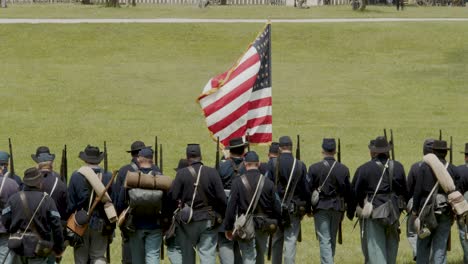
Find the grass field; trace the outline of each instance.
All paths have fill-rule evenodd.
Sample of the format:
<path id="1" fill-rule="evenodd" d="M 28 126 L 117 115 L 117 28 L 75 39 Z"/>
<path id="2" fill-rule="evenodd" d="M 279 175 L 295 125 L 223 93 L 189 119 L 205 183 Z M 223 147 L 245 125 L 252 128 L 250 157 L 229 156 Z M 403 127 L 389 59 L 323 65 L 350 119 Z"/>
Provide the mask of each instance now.
<path id="1" fill-rule="evenodd" d="M 183 156 L 186 144 L 196 142 L 201 144 L 206 164 L 214 164 L 215 145 L 209 138 L 196 98 L 209 78 L 226 70 L 239 57 L 261 28 L 260 24 L 162 24 L 88 25 L 0 25 L 0 91 L 3 97 L 0 115 L 2 123 L 0 148 L 7 149 L 7 137 L 13 137 L 17 172 L 21 172 L 34 164 L 29 155 L 40 145 L 48 145 L 59 156 L 64 143 L 69 148 L 69 171 L 81 165 L 77 155 L 88 143 L 102 146 L 104 139 L 108 142 L 110 168 L 117 168 L 129 161 L 126 151 L 133 140 L 140 139 L 151 145 L 156 134 L 164 147 L 165 172 L 171 176 L 179 158 Z M 302 159 L 308 165 L 320 159 L 320 144 L 323 137 L 341 137 L 343 160 L 352 172 L 369 158 L 367 147 L 369 140 L 381 134 L 384 127 L 393 128 L 396 144 L 396 156 L 406 167 L 422 158 L 421 144 L 426 137 L 438 137 L 438 130 L 443 128 L 444 136 L 452 135 L 454 139 L 454 163 L 461 164 L 464 158 L 458 152 L 464 150 L 468 118 L 464 110 L 468 96 L 466 92 L 468 80 L 468 22 L 424 23 L 273 24 L 273 88 L 274 136 L 302 134 Z M 70 6 L 40 6 L 37 10 L 27 6 L 12 6 L 7 10 L 0 9 L 0 17 L 141 17 L 152 17 L 151 12 L 140 7 L 114 10 L 94 7 Z M 336 263 L 362 263 L 358 231 L 352 232 L 352 222 L 344 220 L 344 245 L 337 247 Z M 312 219 L 303 223 L 304 241 L 299 245 L 297 263 L 315 263 L 319 261 L 318 243 L 315 238 Z M 284 16 L 279 8 L 268 7 L 278 17 L 309 17 L 340 16 L 357 16 L 341 7 L 305 10 L 285 9 Z M 192 17 L 220 17 L 229 12 L 224 8 L 212 8 L 202 11 L 185 7 L 171 9 L 170 13 L 164 8 L 149 8 L 158 16 L 184 17 L 193 11 Z M 467 8 L 409 8 L 407 13 L 414 12 L 424 17 L 427 9 L 429 16 L 450 16 L 449 11 L 460 12 L 453 16 L 462 16 Z M 410 263 L 411 253 L 402 228 L 398 263 Z M 454 227 L 452 239 L 453 250 L 449 254 L 449 263 L 461 263 L 462 254 Z M 363 16 L 396 16 L 391 8 L 369 7 L 370 11 Z M 256 13 L 245 8 L 234 8 L 234 12 L 248 18 Z M 120 259 L 120 245 L 112 243 L 113 263 Z M 63 263 L 72 263 L 72 251 L 68 249 Z M 258 146 L 253 148 L 266 156 L 267 147 Z M 264 8 L 254 7 L 262 15 Z M 58 10 L 70 9 L 61 15 Z"/>

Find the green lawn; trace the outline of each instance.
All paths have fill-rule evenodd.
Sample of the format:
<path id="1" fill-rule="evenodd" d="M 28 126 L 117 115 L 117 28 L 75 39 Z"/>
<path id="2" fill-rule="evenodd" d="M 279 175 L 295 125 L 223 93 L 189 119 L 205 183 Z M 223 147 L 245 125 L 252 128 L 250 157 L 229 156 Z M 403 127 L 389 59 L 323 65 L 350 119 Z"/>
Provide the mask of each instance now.
<path id="1" fill-rule="evenodd" d="M 0 18 L 170 18 L 174 17 L 193 18 L 258 18 L 263 19 L 286 18 L 343 18 L 396 17 L 404 18 L 407 17 L 435 17 L 439 18 L 454 17 L 468 17 L 468 8 L 464 7 L 419 7 L 411 6 L 406 8 L 404 12 L 397 12 L 395 7 L 387 6 L 368 6 L 365 12 L 359 12 L 353 11 L 349 5 L 337 6 L 313 7 L 309 9 L 297 9 L 292 7 L 272 6 L 211 6 L 205 9 L 200 9 L 193 6 L 149 5 L 138 5 L 137 7 L 107 8 L 97 5 L 86 6 L 79 4 L 55 4 L 51 5 L 45 4 L 18 4 L 11 5 L 6 9 L 0 9 Z"/>
<path id="2" fill-rule="evenodd" d="M 173 177 L 178 159 L 184 155 L 186 143 L 200 142 L 207 165 L 214 164 L 215 145 L 209 138 L 196 98 L 209 78 L 224 71 L 235 62 L 262 27 L 257 24 L 140 24 L 86 25 L 0 25 L 0 91 L 3 97 L 0 115 L 2 123 L 0 148 L 7 149 L 7 138 L 12 137 L 15 149 L 16 167 L 20 173 L 34 164 L 29 155 L 40 145 L 49 145 L 58 156 L 64 143 L 68 145 L 70 171 L 79 167 L 78 152 L 89 143 L 101 145 L 107 139 L 110 168 L 115 169 L 129 161 L 126 151 L 133 140 L 140 139 L 151 145 L 156 134 L 164 146 L 165 172 Z M 273 85 L 274 139 L 285 134 L 302 136 L 302 157 L 307 165 L 320 160 L 320 144 L 323 137 L 340 137 L 342 142 L 342 160 L 352 171 L 369 159 L 367 147 L 369 140 L 381 134 L 384 127 L 393 128 L 396 144 L 396 156 L 407 168 L 422 157 L 421 145 L 425 138 L 438 136 L 439 128 L 454 138 L 454 162 L 459 165 L 464 159 L 458 152 L 464 150 L 468 118 L 464 108 L 468 99 L 466 91 L 468 80 L 468 22 L 429 23 L 273 24 Z M 344 220 L 344 245 L 337 248 L 336 263 L 362 263 L 358 230 L 352 232 L 352 222 Z M 311 219 L 304 222 L 304 242 L 298 246 L 298 263 L 319 262 L 318 247 Z M 86 10 L 101 10 L 110 18 L 120 11 L 133 18 L 133 11 L 147 12 L 140 8 L 115 10 L 76 6 L 77 17 Z M 411 255 L 403 227 L 398 263 L 407 263 Z M 459 263 L 462 255 L 457 236 L 453 233 L 452 250 L 449 254 L 449 263 Z M 26 16 L 26 5 L 0 11 L 10 16 Z M 120 257 L 120 246 L 116 242 L 112 245 L 114 264 Z M 68 249 L 63 263 L 71 263 L 72 250 Z M 252 147 L 266 157 L 266 146 Z M 325 12 L 320 9 L 300 10 L 290 12 Z M 51 11 L 47 16 L 57 16 Z M 445 10 L 467 10 L 455 8 Z"/>

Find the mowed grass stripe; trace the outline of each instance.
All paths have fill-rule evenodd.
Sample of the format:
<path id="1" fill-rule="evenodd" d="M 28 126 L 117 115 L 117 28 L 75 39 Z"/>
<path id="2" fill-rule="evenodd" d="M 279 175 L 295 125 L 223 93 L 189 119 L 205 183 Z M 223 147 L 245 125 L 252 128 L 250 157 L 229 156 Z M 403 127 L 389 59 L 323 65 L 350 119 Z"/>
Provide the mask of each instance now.
<path id="1" fill-rule="evenodd" d="M 1 117 L 3 125 L 0 135 L 4 138 L 3 149 L 7 148 L 7 137 L 12 137 L 15 150 L 15 164 L 19 174 L 34 164 L 29 155 L 40 145 L 49 145 L 57 155 L 66 142 L 69 150 L 69 172 L 79 167 L 78 152 L 89 143 L 101 145 L 107 139 L 110 168 L 115 169 L 129 161 L 126 151 L 133 140 L 140 139 L 153 146 L 154 134 L 164 146 L 165 173 L 172 176 L 179 157 L 183 156 L 186 143 L 200 142 L 207 165 L 214 165 L 215 145 L 210 139 L 200 109 L 195 100 L 210 77 L 225 71 L 237 60 L 262 27 L 256 24 L 225 25 L 203 24 L 151 25 L 132 24 L 128 25 L 1 25 L 0 30 L 0 70 L 0 91 L 3 96 Z M 421 159 L 423 138 L 437 137 L 439 129 L 454 137 L 454 160 L 457 165 L 463 162 L 460 152 L 468 140 L 465 113 L 468 53 L 466 49 L 468 24 L 464 23 L 433 23 L 277 24 L 272 25 L 273 49 L 273 136 L 301 134 L 302 158 L 307 165 L 319 160 L 321 138 L 327 136 L 341 137 L 344 161 L 353 173 L 358 166 L 369 159 L 367 145 L 369 140 L 382 133 L 382 128 L 393 128 L 396 142 L 396 157 L 409 169 L 410 164 Z M 358 230 L 352 231 L 352 222 L 344 220 L 344 245 L 337 248 L 336 263 L 362 263 Z M 315 238 L 312 219 L 303 224 L 304 242 L 298 246 L 298 263 L 319 262 L 318 243 Z M 454 232 L 449 263 L 460 261 L 462 255 L 457 236 Z M 398 264 L 411 259 L 411 252 L 402 232 Z M 112 246 L 114 264 L 120 259 L 119 235 Z M 266 146 L 252 147 L 266 159 Z M 72 250 L 66 252 L 65 263 L 71 262 Z"/>

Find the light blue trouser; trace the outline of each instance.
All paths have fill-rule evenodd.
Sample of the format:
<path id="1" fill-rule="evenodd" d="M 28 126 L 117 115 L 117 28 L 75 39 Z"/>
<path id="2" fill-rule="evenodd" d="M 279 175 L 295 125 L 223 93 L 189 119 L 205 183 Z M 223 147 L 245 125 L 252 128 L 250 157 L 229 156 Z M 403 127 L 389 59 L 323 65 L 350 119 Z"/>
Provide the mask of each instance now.
<path id="1" fill-rule="evenodd" d="M 168 256 L 171 263 L 174 264 L 182 264 L 182 254 L 180 246 L 177 244 L 176 239 L 177 238 L 173 237 L 169 239 L 166 239 L 167 253 Z"/>
<path id="2" fill-rule="evenodd" d="M 272 264 L 282 264 L 280 263 L 289 264 L 295 264 L 296 246 L 299 232 L 300 228 L 300 218 L 296 216 L 291 216 L 291 225 L 283 230 L 279 229 L 276 232 L 273 237 L 272 246 Z M 283 260 L 283 254 L 284 256 L 284 263 Z M 283 251 L 283 246 L 284 248 L 284 254 Z"/>
<path id="3" fill-rule="evenodd" d="M 196 263 L 194 247 L 197 249 L 200 259 L 200 263 L 207 264 L 216 264 L 216 248 L 218 235 L 217 230 L 211 229 L 211 220 L 203 220 L 189 223 L 190 224 L 179 224 L 176 229 L 176 241 L 179 245 L 181 247 L 183 264 L 194 264 Z"/>
<path id="4" fill-rule="evenodd" d="M 416 259 L 417 253 L 417 239 L 418 239 L 415 223 L 416 216 L 410 214 L 410 216 L 408 216 L 407 225 L 407 238 L 410 245 L 412 249 L 413 253 L 413 259 Z"/>
<path id="5" fill-rule="evenodd" d="M 364 227 L 364 219 L 360 218 L 362 219 L 357 220 L 359 221 L 360 231 L 360 236 L 361 248 L 364 258 L 364 263 L 367 264 L 369 263 L 369 260 L 367 248 L 367 236 L 366 231 Z"/>
<path id="6" fill-rule="evenodd" d="M 14 254 L 14 253 L 9 250 L 8 245 L 9 234 L 8 233 L 4 234 L 0 234 L 0 264 L 6 258 L 7 258 L 4 263 L 7 264 L 11 264 L 13 260 Z M 8 257 L 7 255 L 8 253 Z"/>
<path id="7" fill-rule="evenodd" d="M 242 263 L 242 259 L 239 248 L 239 245 L 237 241 L 231 241 L 226 238 L 224 232 L 219 232 L 218 235 L 218 246 L 220 262 L 222 264 L 238 264 Z"/>
<path id="8" fill-rule="evenodd" d="M 461 224 L 457 222 L 459 231 L 459 235 L 461 246 L 463 250 L 463 262 L 464 264 L 468 264 L 468 241 L 465 237 L 465 225 L 459 225 Z"/>
<path id="9" fill-rule="evenodd" d="M 74 247 L 74 258 L 75 264 L 106 264 L 106 260 L 105 255 L 107 249 L 108 237 L 103 235 L 96 230 L 89 228 L 84 232 L 83 238 L 83 244 L 78 247 Z"/>
<path id="10" fill-rule="evenodd" d="M 243 264 L 255 264 L 256 262 L 256 256 L 255 239 L 252 239 L 248 241 L 238 241 L 239 247 L 241 253 L 242 261 Z"/>
<path id="11" fill-rule="evenodd" d="M 374 264 L 395 264 L 397 256 L 399 240 L 398 223 L 397 223 L 392 226 L 386 226 L 382 224 L 377 220 L 371 219 L 364 219 L 364 225 L 366 230 L 367 236 L 366 238 L 367 242 L 367 249 L 369 253 L 369 263 Z"/>
<path id="12" fill-rule="evenodd" d="M 160 252 L 162 240 L 162 233 L 161 229 L 155 229 L 151 230 L 143 229 L 137 229 L 135 232 L 129 235 L 130 248 L 132 253 L 132 264 L 160 264 Z"/>
<path id="13" fill-rule="evenodd" d="M 319 240 L 320 248 L 320 256 L 322 264 L 330 264 L 334 263 L 334 259 L 336 244 L 336 239 L 339 225 L 343 216 L 343 212 L 338 211 L 334 210 L 318 210 L 314 215 L 315 229 Z"/>
<path id="14" fill-rule="evenodd" d="M 446 257 L 447 249 L 447 245 L 449 234 L 451 227 L 451 219 L 450 215 L 444 214 L 436 214 L 436 217 L 438 225 L 436 229 L 431 230 L 431 235 L 423 239 L 418 238 L 417 243 L 417 255 L 416 264 L 425 264 L 429 263 L 440 264 L 445 264 L 447 261 Z"/>
<path id="15" fill-rule="evenodd" d="M 263 232 L 259 230 L 256 230 L 255 242 L 256 256 L 256 264 L 264 264 L 265 262 L 265 256 L 267 249 L 268 237 L 268 233 Z"/>
<path id="16" fill-rule="evenodd" d="M 47 257 L 41 258 L 36 257 L 30 258 L 32 257 L 27 257 L 15 255 L 14 260 L 13 260 L 15 264 L 47 264 Z"/>

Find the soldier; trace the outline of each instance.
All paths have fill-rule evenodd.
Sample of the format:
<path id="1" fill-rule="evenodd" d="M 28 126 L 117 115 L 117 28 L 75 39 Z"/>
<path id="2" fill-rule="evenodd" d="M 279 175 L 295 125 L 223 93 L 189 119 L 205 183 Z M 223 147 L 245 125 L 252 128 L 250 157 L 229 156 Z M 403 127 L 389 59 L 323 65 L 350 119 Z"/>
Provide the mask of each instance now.
<path id="1" fill-rule="evenodd" d="M 2 212 L 2 222 L 10 234 L 9 247 L 15 254 L 15 258 L 14 263 L 46 263 L 48 255 L 53 251 L 57 256 L 61 256 L 64 250 L 63 230 L 60 221 L 60 215 L 57 210 L 53 199 L 39 189 L 43 179 L 41 172 L 36 168 L 30 168 L 25 171 L 23 180 L 25 185 L 24 190 L 13 195 L 8 201 L 5 208 Z"/>
<path id="2" fill-rule="evenodd" d="M 417 232 L 415 227 L 414 222 L 416 218 L 415 216 L 411 214 L 411 209 L 413 202 L 412 198 L 414 194 L 416 179 L 420 174 L 421 167 L 424 162 L 420 160 L 412 165 L 408 174 L 407 179 L 408 197 L 412 197 L 411 198 L 408 203 L 407 211 L 409 215 L 407 223 L 407 238 L 412 248 L 413 252 L 413 260 L 416 261 L 417 253 Z M 425 139 L 423 146 L 423 155 L 425 155 L 432 152 L 432 146 L 434 142 L 434 139 Z"/>
<path id="3" fill-rule="evenodd" d="M 283 263 L 283 245 L 284 247 L 284 264 L 295 263 L 296 248 L 296 244 L 298 240 L 300 229 L 300 223 L 304 215 L 310 213 L 311 209 L 310 198 L 311 197 L 306 178 L 307 170 L 303 162 L 294 158 L 292 154 L 292 139 L 288 136 L 282 136 L 279 140 L 280 155 L 278 158 L 273 170 L 270 169 L 269 174 L 274 176 L 274 181 L 281 201 L 282 217 L 282 221 L 279 228 L 274 235 L 272 245 L 272 264 Z"/>
<path id="4" fill-rule="evenodd" d="M 458 224 L 460 242 L 463 250 L 463 263 L 468 263 L 468 241 L 467 234 L 468 236 L 467 227 L 467 223 L 463 221 L 457 221 L 457 226 Z M 467 181 L 468 179 L 468 143 L 466 143 L 464 152 L 460 152 L 464 154 L 464 156 L 465 164 L 461 165 L 457 167 L 457 172 L 462 181 Z M 467 198 L 467 193 L 465 192 L 464 196 L 466 200 Z"/>
<path id="5" fill-rule="evenodd" d="M 225 189 L 228 194 L 231 189 L 231 185 L 234 179 L 245 173 L 245 167 L 243 163 L 244 159 L 243 156 L 245 152 L 245 148 L 249 143 L 244 141 L 242 137 L 238 137 L 230 140 L 229 145 L 224 149 L 229 150 L 229 158 L 222 161 L 219 167 L 219 174 L 223 183 L 224 191 Z M 241 263 L 242 259 L 237 241 L 228 240 L 225 236 L 225 231 L 223 226 L 221 226 L 218 235 L 218 242 L 219 256 L 221 264 L 228 264 Z"/>
<path id="6" fill-rule="evenodd" d="M 416 263 L 429 263 L 430 257 L 434 263 L 446 263 L 446 258 L 447 244 L 453 218 L 453 213 L 447 201 L 447 195 L 441 187 L 436 185 L 438 181 L 428 164 L 422 163 L 420 170 L 420 174 L 416 177 L 415 186 L 413 197 L 413 205 L 412 212 L 414 216 L 418 216 L 423 207 L 426 199 L 430 199 L 426 205 L 433 206 L 434 214 L 431 215 L 435 219 L 437 227 L 430 227 L 424 228 L 428 222 L 426 217 L 421 217 L 420 222 L 422 223 L 419 231 L 417 243 L 417 256 Z M 446 167 L 448 172 L 452 178 L 457 187 L 459 183 L 457 171 L 455 166 L 444 160 L 447 153 L 447 142 L 442 140 L 435 140 L 432 147 L 433 152 Z M 428 197 L 435 185 L 436 187 L 432 196 Z M 429 230 L 431 232 L 421 232 Z"/>
<path id="7" fill-rule="evenodd" d="M 367 244 L 368 259 L 369 263 L 396 263 L 399 239 L 399 222 L 400 210 L 398 200 L 398 196 L 407 197 L 406 180 L 404 169 L 400 162 L 389 159 L 389 153 L 391 146 L 387 141 L 385 137 L 380 136 L 375 139 L 374 145 L 369 145 L 369 148 L 375 155 L 373 159 L 359 167 L 356 171 L 355 177 L 357 177 L 354 187 L 354 196 L 362 209 L 363 226 L 365 243 Z"/>
<path id="8" fill-rule="evenodd" d="M 184 264 L 188 264 L 195 263 L 195 256 L 194 247 L 198 250 L 200 259 L 203 263 L 214 264 L 216 260 L 217 230 L 215 224 L 215 214 L 224 215 L 226 207 L 226 198 L 221 180 L 218 173 L 215 169 L 203 165 L 201 161 L 201 152 L 199 144 L 189 144 L 186 149 L 186 155 L 190 166 L 177 171 L 176 177 L 172 185 L 169 195 L 173 200 L 177 201 L 181 209 L 178 216 L 179 220 L 176 229 L 176 241 L 180 245 L 182 252 L 182 259 Z"/>
<path id="9" fill-rule="evenodd" d="M 352 201 L 352 197 L 349 170 L 346 166 L 335 160 L 334 156 L 336 153 L 336 143 L 334 138 L 324 138 L 322 145 L 322 152 L 324 159 L 320 162 L 311 165 L 308 172 L 308 178 L 310 190 L 314 190 L 314 193 L 317 194 L 316 199 L 312 198 L 312 204 L 314 212 L 314 218 L 316 233 L 318 237 L 320 245 L 320 249 L 321 263 L 334 263 L 334 259 L 336 244 L 336 238 L 345 210 L 345 201 Z"/>
<path id="10" fill-rule="evenodd" d="M 1 151 L 0 152 L 0 168 L 2 172 L 2 174 L 14 180 L 19 186 L 21 191 L 23 188 L 23 184 L 20 177 L 17 175 L 16 174 L 12 175 L 8 169 L 10 156 L 7 152 Z"/>
<path id="11" fill-rule="evenodd" d="M 46 147 L 39 147 L 36 155 L 32 155 L 34 161 L 38 162 L 37 167 L 42 174 L 44 178 L 41 186 L 41 190 L 47 193 L 54 201 L 56 205 L 57 209 L 60 214 L 62 227 L 66 228 L 67 216 L 67 186 L 60 179 L 60 175 L 53 171 L 53 162 L 55 155 L 50 153 L 49 149 Z M 56 261 L 54 254 L 51 254 L 48 259 L 48 263 L 52 264 Z"/>
<path id="12" fill-rule="evenodd" d="M 259 165 L 259 157 L 255 152 L 251 151 L 246 154 L 244 162 L 246 170 L 245 174 L 234 179 L 232 185 L 231 194 L 226 211 L 226 216 L 224 222 L 226 230 L 226 239 L 233 240 L 233 234 L 234 224 L 236 217 L 246 213 L 247 210 L 251 205 L 250 214 L 253 214 L 255 225 L 255 239 L 245 240 L 240 240 L 239 244 L 242 255 L 243 263 L 264 263 L 264 257 L 267 245 L 268 232 L 267 234 L 269 220 L 274 220 L 277 224 L 281 215 L 281 204 L 273 182 L 261 174 L 258 169 Z M 254 194 L 258 184 L 259 184 L 258 195 L 260 195 L 257 206 L 253 208 L 256 204 L 252 201 L 255 199 Z M 264 180 L 263 184 L 258 183 L 262 177 Z"/>
<path id="13" fill-rule="evenodd" d="M 353 199 L 346 201 L 348 202 L 347 207 L 347 216 L 349 220 L 353 220 L 355 213 L 358 219 L 360 230 L 360 236 L 361 250 L 363 254 L 364 258 L 364 264 L 368 264 L 369 262 L 367 247 L 366 236 L 364 227 L 363 223 L 363 219 L 361 215 L 362 209 L 356 202 L 353 191 L 355 187 L 356 183 L 358 179 L 359 172 L 357 169 L 352 180 L 351 186 Z M 375 157 L 376 153 L 372 152 L 375 144 L 375 139 L 371 139 L 368 146 L 369 148 L 369 152 L 371 160 Z"/>
<path id="14" fill-rule="evenodd" d="M 164 217 L 168 217 L 164 207 L 161 210 L 160 205 L 166 205 L 166 193 L 161 197 L 162 198 L 152 202 L 153 206 L 141 205 L 136 204 L 132 206 L 131 214 L 132 224 L 134 230 L 128 234 L 129 238 L 130 247 L 132 254 L 132 263 L 160 263 L 160 254 L 161 244 L 163 240 L 162 227 L 164 221 Z M 138 166 L 138 171 L 144 174 L 151 175 L 157 178 L 162 174 L 158 171 L 153 171 L 153 158 L 154 152 L 149 148 L 144 148 L 139 151 L 137 160 Z M 123 186 L 122 187 L 119 194 L 118 208 L 127 207 L 131 204 L 131 200 L 128 189 Z"/>
<path id="15" fill-rule="evenodd" d="M 268 157 L 268 161 L 265 163 L 262 162 L 260 165 L 259 169 L 262 174 L 266 176 L 267 176 L 267 172 L 269 171 L 269 165 L 274 166 L 275 161 L 276 163 L 276 158 L 278 157 L 279 153 L 279 143 L 277 142 L 272 142 L 269 148 Z M 269 177 L 270 179 L 273 177 Z"/>
<path id="16" fill-rule="evenodd" d="M 87 167 L 92 169 L 93 175 L 87 176 L 78 170 L 72 173 L 68 189 L 68 215 L 83 210 L 86 212 L 90 210 L 91 205 L 96 197 L 96 193 L 87 178 L 99 183 L 105 185 L 111 180 L 111 175 L 103 173 L 103 169 L 99 166 L 104 157 L 104 153 L 100 151 L 98 147 L 88 145 L 83 151 L 79 153 L 79 158 L 86 163 L 82 168 L 86 169 Z M 104 208 L 104 203 L 100 202 L 92 213 L 88 227 L 83 236 L 81 245 L 76 245 L 74 249 L 74 260 L 76 264 L 106 264 L 105 254 L 109 237 L 113 235 L 115 224 L 110 223 L 106 215 Z"/>
<path id="17" fill-rule="evenodd" d="M 144 142 L 140 141 L 136 141 L 131 144 L 130 149 L 127 153 L 130 153 L 132 158 L 129 164 L 122 166 L 119 170 L 113 189 L 114 196 L 113 199 L 115 201 L 124 200 L 124 198 L 119 196 L 121 190 L 124 190 L 123 187 L 128 170 L 129 171 L 134 172 L 139 170 L 138 160 L 137 159 L 139 151 L 145 148 L 151 148 L 151 146 L 146 146 Z M 132 257 L 127 232 L 123 229 L 121 233 L 122 239 L 122 264 L 132 264 Z M 125 203 L 119 201 L 116 205 L 116 210 L 119 215 L 123 212 L 124 208 Z M 160 175 L 160 170 L 157 166 L 153 164 L 152 167 L 152 171 Z"/>
<path id="18" fill-rule="evenodd" d="M 13 179 L 3 176 L 0 171 L 0 210 L 4 209 L 7 202 L 10 197 L 19 191 L 19 187 L 17 183 Z M 13 254 L 9 254 L 8 243 L 9 233 L 5 226 L 0 222 L 0 263 L 4 263 L 8 264 L 12 263 L 13 258 Z"/>

